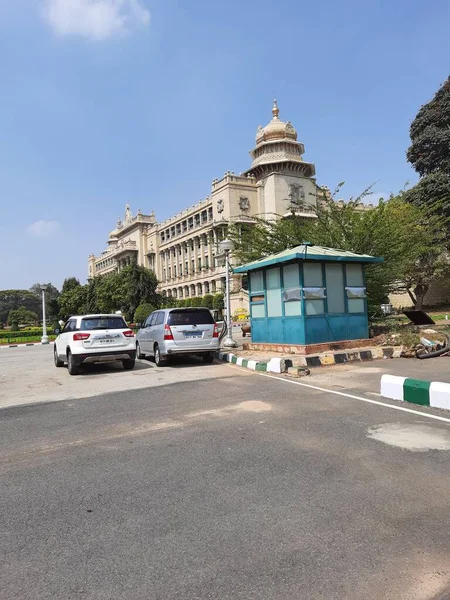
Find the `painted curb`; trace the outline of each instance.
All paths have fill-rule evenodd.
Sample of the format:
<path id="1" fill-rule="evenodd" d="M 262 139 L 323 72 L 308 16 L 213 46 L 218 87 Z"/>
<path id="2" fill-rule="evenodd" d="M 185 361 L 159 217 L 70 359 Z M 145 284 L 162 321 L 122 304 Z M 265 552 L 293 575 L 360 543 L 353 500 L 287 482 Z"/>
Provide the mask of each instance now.
<path id="1" fill-rule="evenodd" d="M 383 375 L 381 379 L 381 395 L 390 399 L 399 400 L 424 406 L 443 409 L 450 410 L 450 383 L 438 382 L 430 382 L 404 377 L 389 375 Z"/>
<path id="2" fill-rule="evenodd" d="M 216 357 L 220 360 L 234 364 L 256 371 L 278 373 L 286 373 L 290 367 L 319 367 L 358 361 L 369 361 L 378 359 L 399 358 L 402 351 L 402 347 L 380 347 L 367 350 L 355 351 L 351 351 L 340 353 L 325 353 L 315 356 L 300 356 L 289 358 L 282 358 L 274 357 L 269 360 L 264 362 L 245 359 L 232 353 L 222 352 L 216 353 Z"/>
<path id="3" fill-rule="evenodd" d="M 41 344 L 40 342 L 32 343 L 22 343 L 6 345 L 0 345 L 0 349 L 7 348 L 19 348 L 23 347 L 40 346 L 53 345 L 54 343 L 55 342 L 51 341 L 47 344 Z"/>

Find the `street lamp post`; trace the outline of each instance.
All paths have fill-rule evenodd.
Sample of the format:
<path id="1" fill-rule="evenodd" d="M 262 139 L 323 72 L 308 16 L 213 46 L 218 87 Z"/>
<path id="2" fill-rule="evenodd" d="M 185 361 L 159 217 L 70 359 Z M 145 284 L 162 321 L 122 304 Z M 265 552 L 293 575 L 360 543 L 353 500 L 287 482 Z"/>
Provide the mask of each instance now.
<path id="1" fill-rule="evenodd" d="M 46 345 L 44 344 L 49 344 L 49 341 L 47 333 L 46 322 L 45 301 L 45 292 L 47 288 L 47 286 L 43 285 L 41 285 L 42 297 L 42 307 L 43 323 L 42 332 L 43 334 L 41 340 L 41 344 Z"/>
<path id="2" fill-rule="evenodd" d="M 226 306 L 227 328 L 227 335 L 222 345 L 227 348 L 235 348 L 237 345 L 233 338 L 232 326 L 230 294 L 230 253 L 233 248 L 233 241 L 226 239 L 219 243 L 221 252 L 225 253 L 226 261 Z"/>

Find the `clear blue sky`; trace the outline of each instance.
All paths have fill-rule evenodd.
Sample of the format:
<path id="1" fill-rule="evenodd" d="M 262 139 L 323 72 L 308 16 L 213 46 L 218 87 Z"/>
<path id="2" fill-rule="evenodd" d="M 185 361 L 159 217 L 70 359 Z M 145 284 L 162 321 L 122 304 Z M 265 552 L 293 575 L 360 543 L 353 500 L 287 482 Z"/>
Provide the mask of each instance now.
<path id="1" fill-rule="evenodd" d="M 341 180 L 347 181 L 342 196 L 355 195 L 374 181 L 377 194 L 388 194 L 417 179 L 405 160 L 410 123 L 421 104 L 427 102 L 448 75 L 450 61 L 448 0 L 435 0 L 428 4 L 418 0 L 320 0 L 312 3 L 295 0 L 230 0 L 223 2 L 197 0 L 0 0 L 0 208 L 0 289 L 29 286 L 37 281 L 50 281 L 59 287 L 66 275 L 85 279 L 87 254 L 100 252 L 126 202 L 145 213 L 154 210 L 161 220 L 208 195 L 212 179 L 229 170 L 239 172 L 248 168 L 257 125 L 269 122 L 273 96 L 278 99 L 281 118 L 292 121 L 306 149 L 305 159 L 315 163 L 318 183 L 333 187 Z"/>

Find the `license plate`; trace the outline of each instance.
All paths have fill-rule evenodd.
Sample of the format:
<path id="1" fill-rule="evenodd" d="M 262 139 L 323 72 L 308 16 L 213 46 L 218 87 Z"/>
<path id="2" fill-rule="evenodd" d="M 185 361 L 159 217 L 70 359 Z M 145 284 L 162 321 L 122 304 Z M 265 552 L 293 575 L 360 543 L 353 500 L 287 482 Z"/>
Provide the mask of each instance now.
<path id="1" fill-rule="evenodd" d="M 110 335 L 98 336 L 96 340 L 103 344 L 104 343 L 112 343 L 116 341 L 119 337 L 120 336 L 116 334 L 114 335 Z"/>
<path id="2" fill-rule="evenodd" d="M 202 335 L 202 333 L 200 332 L 184 332 L 185 338 L 200 338 Z"/>

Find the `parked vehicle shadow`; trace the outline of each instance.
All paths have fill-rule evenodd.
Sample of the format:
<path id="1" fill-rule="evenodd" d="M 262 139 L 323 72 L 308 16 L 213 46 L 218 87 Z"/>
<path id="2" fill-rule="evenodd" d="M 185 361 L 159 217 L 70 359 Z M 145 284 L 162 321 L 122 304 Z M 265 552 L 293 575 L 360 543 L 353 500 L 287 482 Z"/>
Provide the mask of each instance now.
<path id="1" fill-rule="evenodd" d="M 213 363 L 205 363 L 202 357 L 194 355 L 182 356 L 177 356 L 171 357 L 167 363 L 164 367 L 159 367 L 160 369 L 181 368 L 199 368 L 213 365 L 218 364 L 215 360 Z M 154 361 L 154 357 L 147 356 L 147 357 L 136 362 L 136 366 L 139 363 L 144 363 L 150 364 L 152 368 L 157 368 Z"/>
<path id="2" fill-rule="evenodd" d="M 120 372 L 127 373 L 131 373 L 135 371 L 139 371 L 152 369 L 152 365 L 147 363 L 147 361 L 137 360 L 133 369 L 129 371 L 125 370 L 120 362 L 87 364 L 80 367 L 79 376 L 83 377 L 89 375 L 102 375 L 110 373 L 116 373 Z"/>

